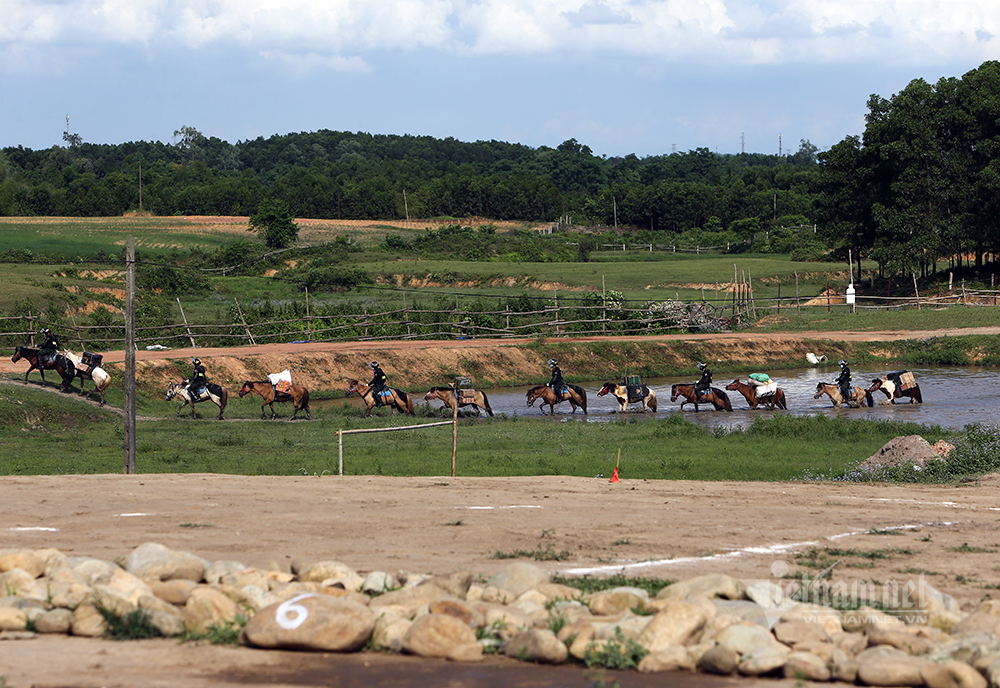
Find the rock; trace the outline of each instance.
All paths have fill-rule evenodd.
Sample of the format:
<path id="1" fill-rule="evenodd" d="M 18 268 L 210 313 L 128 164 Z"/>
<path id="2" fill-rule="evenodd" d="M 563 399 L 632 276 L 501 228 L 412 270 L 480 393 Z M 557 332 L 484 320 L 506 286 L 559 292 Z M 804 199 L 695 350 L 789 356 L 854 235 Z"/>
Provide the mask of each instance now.
<path id="1" fill-rule="evenodd" d="M 519 660 L 553 664 L 560 664 L 566 661 L 568 656 L 568 650 L 552 631 L 539 629 L 531 629 L 513 636 L 509 639 L 505 648 L 505 655 Z"/>
<path id="2" fill-rule="evenodd" d="M 546 597 L 548 601 L 576 601 L 581 600 L 583 596 L 581 590 L 567 585 L 554 583 L 545 583 L 535 587 L 534 589 Z"/>
<path id="3" fill-rule="evenodd" d="M 967 664 L 957 661 L 949 661 L 940 663 L 929 663 L 921 669 L 921 675 L 927 688 L 987 688 L 987 680 L 977 671 Z"/>
<path id="4" fill-rule="evenodd" d="M 248 568 L 240 562 L 236 561 L 219 560 L 208 566 L 204 572 L 203 577 L 204 582 L 210 585 L 220 583 L 224 576 L 235 574 L 245 571 Z"/>
<path id="5" fill-rule="evenodd" d="M 793 678 L 797 680 L 816 681 L 830 681 L 831 673 L 826 663 L 820 657 L 808 652 L 792 652 L 788 656 L 782 672 L 786 678 Z"/>
<path id="6" fill-rule="evenodd" d="M 45 571 L 46 559 L 42 556 L 31 550 L 0 550 L 0 573 L 4 573 L 15 569 L 20 569 L 24 571 L 34 579 L 43 575 Z"/>
<path id="7" fill-rule="evenodd" d="M 193 589 L 199 584 L 191 580 L 178 579 L 162 582 L 151 587 L 152 594 L 168 603 L 181 606 L 186 604 Z"/>
<path id="8" fill-rule="evenodd" d="M 748 600 L 736 600 L 714 599 L 713 603 L 716 607 L 718 612 L 718 616 L 730 615 L 739 620 L 747 621 L 767 628 L 769 625 L 764 609 L 758 603 Z"/>
<path id="9" fill-rule="evenodd" d="M 930 662 L 910 656 L 904 652 L 888 646 L 880 645 L 868 649 L 859 654 L 856 659 L 858 666 L 857 680 L 864 684 L 878 686 L 922 686 L 924 681 L 920 671 Z"/>
<path id="10" fill-rule="evenodd" d="M 253 616 L 243 629 L 241 636 L 243 643 L 254 647 L 339 652 L 354 652 L 363 647 L 371 637 L 375 624 L 375 616 L 368 608 L 350 600 L 308 593 L 265 608 Z"/>
<path id="11" fill-rule="evenodd" d="M 412 616 L 418 608 L 436 600 L 449 599 L 450 597 L 445 591 L 432 584 L 404 588 L 386 593 L 372 599 L 369 604 L 373 611 L 382 606 L 399 606 L 408 610 L 408 616 Z"/>
<path id="12" fill-rule="evenodd" d="M 931 641 L 901 630 L 870 630 L 868 634 L 868 641 L 870 646 L 887 645 L 914 655 L 924 654 L 931 646 Z"/>
<path id="13" fill-rule="evenodd" d="M 666 602 L 665 608 L 654 616 L 639 637 L 638 643 L 653 654 L 675 645 L 685 645 L 700 631 L 707 621 L 708 616 L 703 608 L 698 604 L 682 600 L 673 600 Z"/>
<path id="14" fill-rule="evenodd" d="M 58 608 L 49 611 L 43 614 L 36 619 L 34 623 L 34 628 L 37 633 L 44 633 L 65 634 L 69 633 L 73 616 L 73 611 L 63 608 Z"/>
<path id="15" fill-rule="evenodd" d="M 391 614 L 382 614 L 376 618 L 373 632 L 371 638 L 371 646 L 373 650 L 387 650 L 395 652 L 403 652 L 403 638 L 413 622 L 407 618 Z"/>
<path id="16" fill-rule="evenodd" d="M 758 676 L 774 672 L 785 666 L 789 654 L 787 650 L 784 651 L 773 645 L 769 645 L 747 653 L 741 657 L 737 667 L 740 674 L 752 676 Z"/>
<path id="17" fill-rule="evenodd" d="M 859 665 L 856 661 L 849 659 L 841 661 L 836 661 L 830 667 L 831 680 L 847 683 L 855 683 L 857 679 Z"/>
<path id="18" fill-rule="evenodd" d="M 428 612 L 436 614 L 445 614 L 457 618 L 472 628 L 478 628 L 483 626 L 485 622 L 484 615 L 473 609 L 467 605 L 456 600 L 444 599 L 442 600 L 435 600 L 428 605 Z"/>
<path id="19" fill-rule="evenodd" d="M 495 573 L 488 581 L 487 587 L 492 586 L 502 590 L 506 590 L 513 594 L 515 599 L 525 592 L 541 585 L 549 583 L 550 577 L 547 571 L 536 565 L 522 562 L 508 564 Z"/>
<path id="20" fill-rule="evenodd" d="M 1000 636 L 1000 600 L 985 600 L 979 604 L 973 612 L 955 625 L 951 631 L 953 636 L 985 632 Z"/>
<path id="21" fill-rule="evenodd" d="M 743 622 L 727 627 L 716 636 L 716 642 L 733 650 L 739 655 L 745 655 L 769 647 L 774 647 L 776 643 L 768 630 L 759 626 Z"/>
<path id="22" fill-rule="evenodd" d="M 310 582 L 321 583 L 328 579 L 335 579 L 339 577 L 348 576 L 353 577 L 358 575 L 356 571 L 351 567 L 341 562 L 335 561 L 322 561 L 311 564 L 298 573 L 298 579 L 303 582 Z"/>
<path id="23" fill-rule="evenodd" d="M 912 435 L 893 438 L 876 453 L 863 461 L 856 470 L 861 473 L 876 476 L 880 468 L 910 465 L 923 466 L 929 461 L 939 457 L 928 441 L 918 435 Z"/>
<path id="24" fill-rule="evenodd" d="M 148 618 L 149 623 L 164 637 L 174 637 L 182 635 L 185 631 L 185 625 L 183 619 L 176 614 L 168 613 L 158 610 L 147 610 Z"/>
<path id="25" fill-rule="evenodd" d="M 413 622 L 403 639 L 403 650 L 409 653 L 425 657 L 447 657 L 452 650 L 458 646 L 476 643 L 476 636 L 474 631 L 460 620 L 448 615 L 434 614 L 428 614 Z"/>
<path id="26" fill-rule="evenodd" d="M 637 668 L 642 673 L 652 673 L 682 670 L 694 670 L 695 666 L 694 660 L 688 649 L 683 646 L 673 646 L 654 653 L 649 654 L 641 660 Z"/>
<path id="27" fill-rule="evenodd" d="M 72 635 L 88 637 L 100 637 L 104 635 L 105 629 L 105 619 L 91 602 L 86 602 L 77 607 L 73 612 L 70 627 L 70 632 Z"/>
<path id="28" fill-rule="evenodd" d="M 533 626 L 532 620 L 528 617 L 514 609 L 496 605 L 488 607 L 484 614 L 484 627 L 497 629 L 501 638 L 507 639 L 520 632 Z"/>
<path id="29" fill-rule="evenodd" d="M 739 659 L 737 653 L 732 649 L 722 645 L 717 645 L 702 653 L 698 660 L 697 665 L 698 669 L 705 672 L 720 675 L 730 675 L 736 671 Z"/>
<path id="30" fill-rule="evenodd" d="M 134 550 L 126 556 L 122 568 L 143 579 L 163 580 L 182 579 L 201 581 L 205 571 L 209 564 L 203 559 L 192 554 L 172 550 L 158 543 L 145 543 Z"/>
<path id="31" fill-rule="evenodd" d="M 106 584 L 110 579 L 112 571 L 120 567 L 111 562 L 90 558 L 70 558 L 68 562 L 72 570 L 80 579 L 85 585 L 90 586 L 101 584 Z"/>
<path id="32" fill-rule="evenodd" d="M 709 574 L 688 579 L 674 583 L 664 588 L 657 594 L 656 599 L 663 600 L 682 600 L 692 597 L 719 597 L 731 600 L 741 599 L 745 588 L 739 580 L 726 574 Z"/>
<path id="33" fill-rule="evenodd" d="M 6 596 L 15 596 L 22 591 L 29 591 L 34 587 L 35 581 L 35 577 L 25 570 L 18 568 L 14 568 L 0 574 L 0 589 Z"/>
<path id="34" fill-rule="evenodd" d="M 471 586 L 473 577 L 470 572 L 459 572 L 444 576 L 436 576 L 421 582 L 420 585 L 434 585 L 456 599 L 466 599 L 469 590 Z"/>
<path id="35" fill-rule="evenodd" d="M 393 576 L 387 572 L 377 571 L 373 571 L 366 576 L 361 588 L 362 593 L 378 595 L 390 591 L 399 587 L 399 584 Z"/>
<path id="36" fill-rule="evenodd" d="M 144 595 L 152 595 L 152 589 L 141 579 L 125 570 L 119 568 L 112 571 L 106 587 L 122 598 L 129 600 L 133 604 L 137 604 L 137 600 Z"/>
<path id="37" fill-rule="evenodd" d="M 12 607 L 0 607 L 0 631 L 21 631 L 26 629 L 27 619 L 25 612 L 20 609 Z"/>
<path id="38" fill-rule="evenodd" d="M 791 646 L 806 642 L 830 642 L 830 637 L 821 625 L 798 620 L 782 621 L 775 625 L 772 631 L 776 639 L 785 644 Z"/>
<path id="39" fill-rule="evenodd" d="M 648 595 L 645 591 L 635 588 L 618 588 L 595 593 L 586 597 L 585 602 L 594 615 L 612 615 L 633 610 L 644 611 L 649 601 Z"/>
<path id="40" fill-rule="evenodd" d="M 859 632 L 873 629 L 892 627 L 903 627 L 903 622 L 890 614 L 867 606 L 863 606 L 856 609 L 842 613 L 842 626 L 844 631 L 853 632 Z"/>
<path id="41" fill-rule="evenodd" d="M 236 617 L 242 610 L 234 601 L 214 587 L 202 585 L 193 589 L 183 611 L 184 623 L 189 630 L 196 633 L 206 633 L 211 626 L 234 622 Z"/>

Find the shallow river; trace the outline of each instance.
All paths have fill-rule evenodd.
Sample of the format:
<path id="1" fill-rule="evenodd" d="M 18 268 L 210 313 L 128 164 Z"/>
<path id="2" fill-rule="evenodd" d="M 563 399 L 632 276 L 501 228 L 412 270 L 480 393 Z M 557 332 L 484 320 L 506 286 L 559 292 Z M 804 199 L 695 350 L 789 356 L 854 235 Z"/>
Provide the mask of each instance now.
<path id="1" fill-rule="evenodd" d="M 649 378 L 643 381 L 655 390 L 659 407 L 658 413 L 645 415 L 659 417 L 666 413 L 684 413 L 686 419 L 708 426 L 723 425 L 734 426 L 750 424 L 757 415 L 779 413 L 901 420 L 956 429 L 975 422 L 992 422 L 1000 420 L 1000 398 L 997 393 L 1000 382 L 1000 370 L 972 367 L 925 367 L 909 368 L 923 393 L 924 404 L 905 404 L 906 398 L 897 401 L 895 405 L 888 404 L 885 395 L 879 391 L 872 394 L 877 406 L 870 408 L 834 408 L 828 397 L 813 398 L 818 381 L 833 382 L 840 369 L 834 365 L 781 371 L 772 375 L 786 395 L 788 411 L 749 410 L 744 397 L 737 391 L 727 392 L 735 412 L 731 413 L 713 411 L 711 405 L 700 405 L 697 414 L 689 403 L 679 411 L 680 401 L 670 404 L 670 389 L 674 383 L 694 383 L 694 377 Z M 605 380 L 580 384 L 588 393 L 588 416 L 578 410 L 574 417 L 567 401 L 557 405 L 554 419 L 604 422 L 617 417 L 618 404 L 611 395 L 599 398 L 597 394 Z M 484 388 L 496 415 L 540 416 L 538 403 L 533 407 L 526 407 L 527 386 L 516 388 Z M 873 379 L 900 368 L 852 366 L 853 384 L 867 388 Z M 736 376 L 717 372 L 715 387 L 722 389 Z M 423 403 L 421 392 L 415 396 L 418 403 Z M 631 404 L 629 410 L 642 408 L 639 404 Z M 746 383 L 746 374 L 739 378 Z"/>

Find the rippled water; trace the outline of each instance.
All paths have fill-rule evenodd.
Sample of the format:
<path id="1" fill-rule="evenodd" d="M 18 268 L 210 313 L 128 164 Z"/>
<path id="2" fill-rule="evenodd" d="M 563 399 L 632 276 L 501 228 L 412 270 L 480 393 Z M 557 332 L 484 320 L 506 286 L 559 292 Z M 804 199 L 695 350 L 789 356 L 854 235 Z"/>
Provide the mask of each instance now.
<path id="1" fill-rule="evenodd" d="M 665 413 L 684 413 L 685 418 L 709 426 L 721 425 L 736 426 L 749 424 L 756 416 L 775 414 L 844 416 L 853 418 L 892 419 L 957 429 L 974 422 L 992 422 L 1000 418 L 1000 399 L 997 395 L 1000 373 L 993 369 L 970 367 L 931 367 L 909 368 L 920 386 L 924 400 L 924 404 L 888 404 L 883 392 L 872 394 L 877 406 L 863 409 L 834 408 L 827 395 L 817 400 L 813 396 L 818 382 L 833 382 L 840 369 L 834 366 L 779 371 L 772 376 L 786 393 L 788 411 L 749 410 L 746 401 L 738 391 L 728 392 L 734 409 L 734 413 L 714 412 L 709 404 L 696 413 L 689 404 L 679 411 L 680 401 L 670 404 L 670 389 L 673 384 L 695 382 L 691 377 L 650 378 L 643 381 L 655 390 L 660 412 L 650 415 L 661 416 Z M 568 402 L 557 404 L 554 420 L 574 419 L 601 422 L 617 417 L 618 404 L 610 394 L 599 399 L 596 395 L 605 380 L 579 384 L 588 392 L 588 416 L 579 411 L 573 416 Z M 484 388 L 495 414 L 539 416 L 539 406 L 526 407 L 527 386 L 519 388 Z M 852 368 L 854 385 L 867 388 L 873 379 L 898 368 L 859 366 Z M 717 372 L 715 387 L 722 389 L 735 378 Z M 642 407 L 635 403 L 630 410 Z M 739 377 L 745 383 L 746 375 Z"/>

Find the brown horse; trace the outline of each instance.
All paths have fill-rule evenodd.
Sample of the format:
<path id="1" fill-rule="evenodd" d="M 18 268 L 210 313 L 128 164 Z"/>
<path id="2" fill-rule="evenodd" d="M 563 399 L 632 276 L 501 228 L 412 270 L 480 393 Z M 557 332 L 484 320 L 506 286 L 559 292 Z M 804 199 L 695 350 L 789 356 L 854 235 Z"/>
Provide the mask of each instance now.
<path id="1" fill-rule="evenodd" d="M 686 400 L 681 402 L 680 409 L 687 403 L 693 404 L 697 413 L 699 404 L 711 403 L 716 411 L 723 410 L 730 412 L 733 411 L 729 398 L 723 391 L 717 388 L 710 388 L 709 393 L 703 395 L 699 398 L 695 390 L 695 384 L 673 384 L 671 390 L 671 402 L 675 402 L 679 396 L 683 396 Z"/>
<path id="2" fill-rule="evenodd" d="M 486 394 L 479 390 L 464 390 L 446 386 L 444 387 L 433 387 L 425 394 L 424 399 L 428 401 L 438 399 L 444 403 L 441 409 L 450 408 L 454 412 L 456 408 L 472 406 L 477 416 L 480 416 L 480 409 L 485 410 L 491 418 L 494 415 L 491 408 Z M 468 392 L 467 397 L 472 400 L 467 400 L 463 392 Z"/>
<path id="3" fill-rule="evenodd" d="M 909 397 L 908 404 L 917 403 L 922 403 L 922 394 L 918 384 L 905 390 L 900 389 L 900 387 L 890 376 L 884 376 L 879 379 L 874 379 L 871 385 L 868 389 L 869 394 L 880 390 L 886 395 L 891 403 L 895 404 L 897 399 L 904 397 Z"/>
<path id="4" fill-rule="evenodd" d="M 60 354 L 56 355 L 51 361 L 43 362 L 40 358 L 40 350 L 23 346 L 17 346 L 11 359 L 15 363 L 22 359 L 28 361 L 30 366 L 25 375 L 25 385 L 28 380 L 28 374 L 34 370 L 39 370 L 44 384 L 44 370 L 55 370 L 61 377 L 63 381 L 60 391 L 65 392 L 71 391 L 71 385 L 76 374 L 75 365 L 71 360 Z"/>
<path id="5" fill-rule="evenodd" d="M 630 396 L 628 387 L 615 382 L 607 382 L 597 394 L 598 397 L 602 397 L 610 393 L 615 397 L 620 406 L 619 412 L 625 412 L 629 403 L 642 403 L 642 412 L 651 411 L 656 413 L 657 407 L 657 402 L 655 393 L 653 389 L 641 384 L 639 388 L 639 395 Z"/>
<path id="6" fill-rule="evenodd" d="M 852 395 L 846 400 L 842 395 L 838 384 L 834 383 L 828 383 L 818 382 L 814 397 L 816 399 L 822 398 L 823 394 L 827 394 L 835 407 L 839 407 L 844 404 L 850 407 L 860 408 L 866 404 L 870 407 L 874 406 L 871 392 L 863 388 L 856 386 L 852 387 Z"/>
<path id="7" fill-rule="evenodd" d="M 545 416 L 544 407 L 547 403 L 550 407 L 550 416 L 554 411 L 554 405 L 566 401 L 570 402 L 574 415 L 578 407 L 582 408 L 584 414 L 587 415 L 587 402 L 585 390 L 577 385 L 568 384 L 566 393 L 559 395 L 548 385 L 539 385 L 529 390 L 526 395 L 526 402 L 529 407 L 533 406 L 536 400 L 541 399 L 542 403 L 538 407 Z"/>
<path id="8" fill-rule="evenodd" d="M 264 407 L 269 406 L 271 410 L 270 420 L 276 418 L 273 406 L 274 402 L 281 402 L 293 401 L 294 412 L 289 420 L 294 420 L 299 410 L 305 410 L 307 420 L 311 420 L 311 413 L 309 407 L 309 391 L 304 387 L 297 384 L 292 384 L 288 393 L 277 391 L 270 381 L 245 381 L 239 392 L 240 399 L 249 394 L 257 394 L 262 398 L 261 413 L 262 419 L 266 419 Z"/>
<path id="9" fill-rule="evenodd" d="M 370 416 L 373 408 L 376 406 L 376 399 L 369 386 L 356 379 L 350 379 L 348 382 L 348 388 L 346 391 L 346 397 L 356 392 L 362 399 L 367 406 L 366 417 Z M 390 387 L 391 399 L 388 405 L 393 412 L 397 410 L 402 413 L 415 416 L 412 398 L 408 396 L 405 392 Z"/>
<path id="10" fill-rule="evenodd" d="M 776 408 L 787 410 L 786 400 L 784 391 L 778 387 L 773 394 L 762 397 L 758 397 L 756 393 L 757 388 L 751 384 L 741 382 L 738 378 L 726 386 L 727 390 L 740 392 L 746 400 L 751 410 L 757 409 L 759 405 L 763 405 L 772 410 Z"/>

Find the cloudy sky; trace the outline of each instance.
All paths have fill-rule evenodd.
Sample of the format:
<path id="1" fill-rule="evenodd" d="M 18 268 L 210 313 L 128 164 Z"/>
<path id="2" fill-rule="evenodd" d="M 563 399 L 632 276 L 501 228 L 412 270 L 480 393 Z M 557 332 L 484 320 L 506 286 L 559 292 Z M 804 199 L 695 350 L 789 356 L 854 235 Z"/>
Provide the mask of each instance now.
<path id="1" fill-rule="evenodd" d="M 575 138 L 600 155 L 655 155 L 704 147 L 722 153 L 795 151 L 803 138 L 824 150 L 848 135 L 862 133 L 867 100 L 873 92 L 888 98 L 915 78 L 959 77 L 987 60 L 1000 59 L 1000 0 L 0 0 L 0 147 L 23 145 L 35 149 L 61 145 L 66 126 L 86 142 L 171 141 L 183 125 L 230 142 L 321 129 L 517 142 L 536 147 Z"/>

